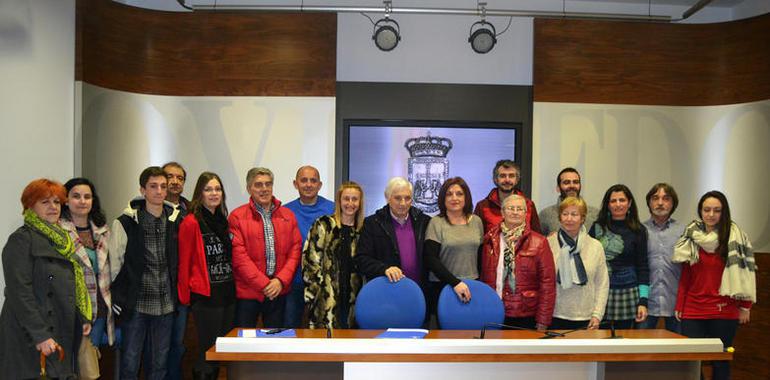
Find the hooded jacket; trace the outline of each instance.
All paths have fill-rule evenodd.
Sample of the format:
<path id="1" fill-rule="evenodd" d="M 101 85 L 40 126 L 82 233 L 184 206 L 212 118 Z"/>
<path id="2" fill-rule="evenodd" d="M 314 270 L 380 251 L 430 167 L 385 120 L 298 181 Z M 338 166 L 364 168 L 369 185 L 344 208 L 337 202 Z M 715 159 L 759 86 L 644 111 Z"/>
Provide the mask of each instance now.
<path id="1" fill-rule="evenodd" d="M 143 273 L 145 272 L 145 262 L 146 246 L 144 240 L 144 232 L 139 219 L 140 211 L 144 212 L 146 206 L 145 199 L 140 196 L 130 201 L 128 206 L 118 218 L 112 223 L 111 234 L 108 243 L 109 258 L 112 281 L 111 291 L 113 312 L 116 316 L 131 315 L 135 309 Z M 165 251 L 168 268 L 172 294 L 176 294 L 176 289 L 178 270 L 178 252 L 177 248 L 179 219 L 179 209 L 169 202 L 164 202 L 163 206 L 166 217 L 166 247 Z M 174 296 L 175 304 L 178 302 L 178 298 Z"/>

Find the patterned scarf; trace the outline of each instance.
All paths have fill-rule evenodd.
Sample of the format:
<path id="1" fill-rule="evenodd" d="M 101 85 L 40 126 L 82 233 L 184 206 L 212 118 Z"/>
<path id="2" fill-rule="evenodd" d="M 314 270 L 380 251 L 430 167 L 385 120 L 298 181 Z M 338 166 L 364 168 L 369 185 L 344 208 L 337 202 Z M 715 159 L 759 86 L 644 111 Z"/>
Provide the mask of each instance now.
<path id="1" fill-rule="evenodd" d="M 43 220 L 31 209 L 26 209 L 23 214 L 25 225 L 34 230 L 44 235 L 54 246 L 57 252 L 72 263 L 75 280 L 75 288 L 76 302 L 78 310 L 83 317 L 85 321 L 91 321 L 92 315 L 92 307 L 89 294 L 86 285 L 83 270 L 79 263 L 76 260 L 74 245 L 67 232 L 58 225 L 49 223 Z"/>
<path id="2" fill-rule="evenodd" d="M 602 226 L 597 223 L 595 226 L 596 239 L 601 243 L 604 249 L 609 273 L 613 272 L 610 263 L 611 261 L 622 253 L 624 248 L 624 243 L 622 237 L 608 229 L 605 230 Z"/>
<path id="3" fill-rule="evenodd" d="M 557 278 L 557 282 L 564 289 L 568 289 L 575 285 L 584 286 L 587 282 L 587 276 L 585 268 L 580 255 L 580 246 L 578 242 L 581 236 L 585 234 L 584 230 L 581 226 L 581 230 L 577 238 L 573 239 L 564 230 L 560 228 L 558 232 L 558 240 L 560 247 L 560 254 L 556 264 L 558 269 Z"/>
<path id="4" fill-rule="evenodd" d="M 507 282 L 512 292 L 515 291 L 515 245 L 516 243 L 523 233 L 526 226 L 525 222 L 515 228 L 508 228 L 505 223 L 501 223 L 501 230 L 503 235 L 503 239 L 506 245 L 503 251 L 504 271 L 503 270 L 504 278 L 504 282 Z"/>
<path id="5" fill-rule="evenodd" d="M 747 236 L 736 224 L 732 222 L 728 242 L 728 253 L 718 294 L 740 300 L 749 300 L 756 303 L 756 273 L 757 268 L 751 243 Z M 710 253 L 716 252 L 719 244 L 719 239 L 716 231 L 706 232 L 705 224 L 699 219 L 691 222 L 675 245 L 672 262 L 686 262 L 692 265 L 699 261 L 699 248 Z"/>

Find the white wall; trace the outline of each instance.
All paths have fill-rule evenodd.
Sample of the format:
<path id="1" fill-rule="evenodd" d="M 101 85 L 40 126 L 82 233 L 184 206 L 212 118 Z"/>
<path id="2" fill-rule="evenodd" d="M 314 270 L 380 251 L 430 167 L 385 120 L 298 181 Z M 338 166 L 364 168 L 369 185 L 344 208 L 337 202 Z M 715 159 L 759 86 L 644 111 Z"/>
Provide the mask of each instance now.
<path id="1" fill-rule="evenodd" d="M 588 203 L 598 207 L 607 188 L 616 183 L 624 183 L 631 189 L 639 205 L 640 219 L 650 217 L 644 199 L 646 193 L 656 182 L 669 182 L 676 189 L 680 199 L 680 205 L 674 216 L 688 222 L 696 217 L 695 211 L 699 197 L 708 190 L 720 190 L 726 194 L 731 207 L 732 218 L 748 233 L 757 251 L 770 252 L 770 204 L 767 200 L 767 190 L 770 186 L 770 152 L 766 149 L 770 141 L 770 100 L 752 103 L 720 106 L 680 107 L 556 103 L 535 103 L 533 113 L 533 199 L 540 209 L 555 203 L 557 197 L 555 178 L 560 169 L 569 166 L 577 168 L 582 174 L 583 194 Z"/>
<path id="2" fill-rule="evenodd" d="M 0 240 L 4 246 L 8 235 L 22 224 L 20 195 L 27 183 L 36 178 L 46 177 L 64 181 L 73 175 L 74 64 L 75 24 L 75 0 L 49 0 L 45 1 L 1 0 L 0 5 L 0 101 L 0 126 L 2 133 L 0 140 L 0 150 L 4 167 L 3 185 L 0 189 Z M 4 276 L 0 276 L 0 288 L 4 288 Z M 5 299 L 0 292 L 0 304 Z"/>
<path id="3" fill-rule="evenodd" d="M 292 184 L 297 168 L 308 163 L 318 168 L 324 185 L 320 194 L 331 199 L 334 191 L 334 97 L 184 97 L 134 94 L 83 84 L 82 131 L 84 137 L 83 174 L 94 181 L 108 219 L 116 218 L 131 198 L 139 195 L 138 176 L 145 167 L 178 160 L 188 172 L 184 195 L 190 198 L 199 174 L 203 171 L 213 171 L 221 176 L 227 195 L 227 204 L 231 210 L 247 201 L 245 177 L 248 169 L 255 166 L 269 167 L 275 174 L 274 196 L 286 203 L 298 197 Z"/>
<path id="4" fill-rule="evenodd" d="M 363 15 L 351 13 L 339 13 L 338 18 L 337 35 L 337 81 L 433 83 L 532 85 L 533 64 L 533 18 L 512 17 L 510 29 L 500 36 L 496 45 L 488 54 L 476 54 L 471 48 L 467 40 L 470 33 L 470 26 L 480 18 L 473 16 L 395 14 L 391 17 L 399 22 L 402 39 L 396 48 L 389 52 L 379 51 L 371 38 L 373 31 L 372 23 Z M 605 2 L 568 2 L 567 11 L 613 13 L 630 13 L 647 14 L 647 5 Z M 731 8 L 707 7 L 685 22 L 694 23 L 728 21 L 732 16 Z M 439 3 L 428 1 L 401 1 L 397 5 L 406 7 L 416 3 L 423 7 L 431 6 L 468 8 L 473 2 L 448 1 Z M 688 7 L 659 5 L 654 5 L 651 13 L 679 17 Z M 532 2 L 489 1 L 488 8 L 504 8 L 533 9 Z M 537 2 L 537 8 L 552 11 L 562 11 L 561 1 L 549 1 Z M 487 17 L 500 34 L 509 22 L 509 17 Z M 371 13 L 370 17 L 376 21 L 384 15 Z"/>
<path id="5" fill-rule="evenodd" d="M 532 85 L 532 18 L 514 18 L 509 30 L 498 38 L 498 42 L 492 51 L 486 54 L 474 53 L 467 41 L 471 24 L 478 19 L 468 16 L 394 15 L 401 27 L 402 40 L 396 48 L 389 52 L 380 51 L 373 43 L 371 21 L 359 14 L 338 14 L 337 81 L 343 81 L 496 84 Z M 488 21 L 492 22 L 500 32 L 505 28 L 509 18 L 489 17 Z"/>
<path id="6" fill-rule="evenodd" d="M 732 9 L 732 19 L 735 20 L 748 18 L 767 13 L 770 13 L 770 1 L 766 0 L 744 0 Z"/>

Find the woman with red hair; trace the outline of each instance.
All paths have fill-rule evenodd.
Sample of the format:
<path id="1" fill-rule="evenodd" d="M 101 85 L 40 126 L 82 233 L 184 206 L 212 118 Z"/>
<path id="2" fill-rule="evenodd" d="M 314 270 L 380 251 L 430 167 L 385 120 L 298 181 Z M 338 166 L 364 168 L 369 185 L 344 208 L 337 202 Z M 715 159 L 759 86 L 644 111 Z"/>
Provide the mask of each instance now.
<path id="1" fill-rule="evenodd" d="M 60 216 L 62 203 L 66 200 L 66 190 L 60 183 L 46 179 L 37 179 L 28 184 L 22 194 L 24 225 L 11 234 L 2 252 L 3 273 L 6 281 L 5 300 L 0 317 L 0 371 L 4 378 L 23 379 L 39 378 L 40 372 L 40 352 L 46 356 L 46 373 L 51 378 L 75 378 L 75 361 L 81 333 L 86 335 L 90 332 L 91 304 L 82 269 L 77 260 L 71 238 L 57 223 Z M 55 360 L 56 355 L 50 356 L 59 349 L 66 353 L 63 361 Z"/>

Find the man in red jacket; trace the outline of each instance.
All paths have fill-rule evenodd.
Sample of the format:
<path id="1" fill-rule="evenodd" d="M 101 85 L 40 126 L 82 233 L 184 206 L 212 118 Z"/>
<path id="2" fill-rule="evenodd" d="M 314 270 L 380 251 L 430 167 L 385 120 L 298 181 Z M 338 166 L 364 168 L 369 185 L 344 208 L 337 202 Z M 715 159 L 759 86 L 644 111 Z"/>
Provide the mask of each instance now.
<path id="1" fill-rule="evenodd" d="M 504 159 L 497 162 L 493 170 L 493 178 L 496 188 L 492 189 L 486 198 L 477 203 L 474 212 L 477 215 L 482 219 L 485 233 L 501 223 L 503 219 L 501 212 L 501 204 L 507 197 L 513 194 L 519 195 L 525 198 L 527 210 L 526 215 L 526 222 L 530 229 L 539 233 L 541 229 L 537 211 L 533 202 L 528 198 L 526 198 L 522 191 L 517 188 L 520 180 L 520 166 L 511 160 Z"/>
<path id="2" fill-rule="evenodd" d="M 237 299 L 236 310 L 236 325 L 243 327 L 256 327 L 258 317 L 262 315 L 264 327 L 281 327 L 283 323 L 285 303 L 285 296 L 289 293 L 293 277 L 300 260 L 302 239 L 294 214 L 283 206 L 273 195 L 273 173 L 267 168 L 251 168 L 247 174 L 247 190 L 250 195 L 249 201 L 232 212 L 228 219 L 232 236 L 232 257 Z"/>

